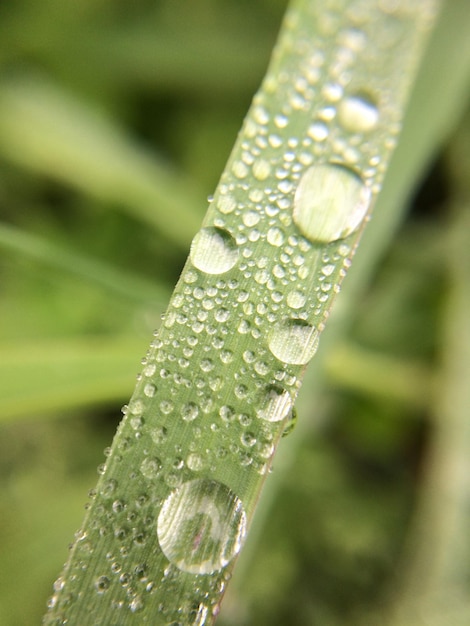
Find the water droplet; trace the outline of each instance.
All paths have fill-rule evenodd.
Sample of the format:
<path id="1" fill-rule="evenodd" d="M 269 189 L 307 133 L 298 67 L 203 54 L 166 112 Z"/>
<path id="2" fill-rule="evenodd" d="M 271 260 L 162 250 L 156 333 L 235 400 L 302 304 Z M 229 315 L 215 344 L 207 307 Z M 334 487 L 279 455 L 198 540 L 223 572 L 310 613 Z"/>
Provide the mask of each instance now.
<path id="1" fill-rule="evenodd" d="M 199 365 L 202 371 L 206 373 L 211 372 L 214 367 L 212 360 L 208 359 L 203 359 L 200 363 Z"/>
<path id="2" fill-rule="evenodd" d="M 109 578 L 103 575 L 96 579 L 94 586 L 98 594 L 103 594 L 109 589 L 110 583 Z"/>
<path id="3" fill-rule="evenodd" d="M 223 323 L 226 322 L 229 318 L 230 317 L 230 313 L 227 309 L 223 308 L 222 308 L 218 310 L 217 310 L 214 316 L 217 322 Z"/>
<path id="4" fill-rule="evenodd" d="M 100 489 L 100 492 L 103 496 L 108 497 L 112 495 L 116 490 L 118 486 L 118 484 L 117 480 L 113 479 L 109 479 L 103 483 Z"/>
<path id="5" fill-rule="evenodd" d="M 295 193 L 293 219 L 298 228 L 306 238 L 313 242 L 328 243 L 346 237 L 357 229 L 365 217 L 370 203 L 371 195 L 370 190 L 353 170 L 339 164 L 330 163 L 313 166 L 306 170 L 302 177 Z"/>
<path id="6" fill-rule="evenodd" d="M 250 228 L 255 226 L 259 223 L 260 219 L 260 215 L 255 211 L 249 211 L 245 213 L 244 213 L 242 217 L 242 220 L 245 225 L 245 226 L 250 227 Z"/>
<path id="7" fill-rule="evenodd" d="M 153 362 L 152 364 L 149 364 L 144 368 L 143 373 L 146 377 L 150 377 L 153 376 L 156 370 L 156 366 Z"/>
<path id="8" fill-rule="evenodd" d="M 145 385 L 144 390 L 144 395 L 146 395 L 148 397 L 152 397 L 155 395 L 156 389 L 155 385 L 149 383 Z"/>
<path id="9" fill-rule="evenodd" d="M 169 495 L 162 506 L 157 523 L 157 533 L 161 549 L 170 562 L 183 571 L 194 574 L 209 574 L 221 570 L 239 553 L 246 531 L 246 515 L 241 501 L 227 486 L 217 481 L 204 479 L 197 479 L 185 483 Z"/>
<path id="10" fill-rule="evenodd" d="M 339 106 L 338 111 L 339 120 L 343 127 L 352 132 L 367 132 L 376 127 L 379 117 L 379 112 L 377 107 L 373 101 L 368 97 L 361 94 L 356 94 L 343 99 Z"/>
<path id="11" fill-rule="evenodd" d="M 278 247 L 282 245 L 284 241 L 284 234 L 279 228 L 273 227 L 268 230 L 267 235 L 267 240 L 269 244 Z"/>
<path id="12" fill-rule="evenodd" d="M 156 478 L 162 469 L 162 465 L 161 461 L 156 457 L 151 458 L 145 458 L 141 465 L 140 469 L 143 475 L 147 478 L 151 480 Z"/>
<path id="13" fill-rule="evenodd" d="M 232 422 L 235 418 L 235 412 L 233 408 L 229 406 L 225 405 L 223 405 L 219 410 L 219 414 L 222 419 L 224 422 L 228 423 Z"/>
<path id="14" fill-rule="evenodd" d="M 129 604 L 129 609 L 134 613 L 141 611 L 144 607 L 144 603 L 141 597 L 137 596 L 133 598 Z"/>
<path id="15" fill-rule="evenodd" d="M 170 414 L 173 410 L 174 406 L 172 402 L 168 400 L 163 400 L 160 404 L 159 406 L 162 413 L 167 414 L 165 415 Z"/>
<path id="16" fill-rule="evenodd" d="M 268 341 L 269 348 L 274 356 L 284 363 L 303 365 L 307 364 L 313 356 L 318 348 L 319 336 L 318 330 L 303 320 L 297 319 L 288 319 L 274 327 L 269 334 Z"/>
<path id="17" fill-rule="evenodd" d="M 241 179 L 245 178 L 248 174 L 249 171 L 247 165 L 242 161 L 235 161 L 232 165 L 232 171 L 235 176 L 240 179 Z"/>
<path id="18" fill-rule="evenodd" d="M 206 465 L 204 459 L 200 454 L 194 453 L 190 453 L 186 460 L 187 467 L 191 470 L 197 472 L 203 470 Z"/>
<path id="19" fill-rule="evenodd" d="M 275 125 L 279 128 L 284 128 L 288 125 L 288 120 L 287 116 L 280 114 L 279 114 L 275 116 L 274 121 Z"/>
<path id="20" fill-rule="evenodd" d="M 325 123 L 319 122 L 314 122 L 309 128 L 307 132 L 308 136 L 316 141 L 321 142 L 327 138 L 329 133 L 328 128 Z"/>
<path id="21" fill-rule="evenodd" d="M 185 404 L 182 409 L 182 416 L 183 420 L 189 422 L 195 420 L 199 413 L 199 408 L 195 403 L 191 402 L 190 402 L 186 404 Z"/>
<path id="22" fill-rule="evenodd" d="M 252 168 L 253 174 L 256 179 L 260 181 L 266 180 L 269 176 L 271 172 L 271 168 L 270 164 L 267 160 L 263 159 L 259 159 L 254 162 Z"/>
<path id="23" fill-rule="evenodd" d="M 229 214 L 234 211 L 237 205 L 236 200 L 230 195 L 221 195 L 217 202 L 217 206 L 221 213 L 225 214 Z"/>
<path id="24" fill-rule="evenodd" d="M 261 106 L 256 106 L 253 110 L 253 117 L 256 122 L 262 125 L 266 125 L 268 123 L 269 119 L 269 115 L 265 108 Z"/>
<path id="25" fill-rule="evenodd" d="M 150 434 L 152 439 L 156 444 L 160 444 L 164 443 L 167 438 L 168 435 L 167 430 L 165 427 L 158 427 L 154 429 L 150 432 Z"/>
<path id="26" fill-rule="evenodd" d="M 220 360 L 225 364 L 229 364 L 233 359 L 233 353 L 229 350 L 222 350 L 219 356 L 220 356 Z"/>
<path id="27" fill-rule="evenodd" d="M 241 442 L 243 446 L 247 447 L 251 447 L 255 445 L 257 441 L 255 436 L 253 433 L 247 432 L 248 433 L 243 433 L 240 437 Z"/>
<path id="28" fill-rule="evenodd" d="M 271 384 L 265 391 L 261 401 L 260 407 L 256 413 L 259 418 L 272 422 L 282 421 L 289 413 L 292 407 L 292 400 L 290 394 L 285 390 L 280 387 Z"/>
<path id="29" fill-rule="evenodd" d="M 301 308 L 305 305 L 306 299 L 305 294 L 297 290 L 295 290 L 288 293 L 286 298 L 287 304 L 290 308 L 297 309 Z"/>
<path id="30" fill-rule="evenodd" d="M 195 236 L 192 242 L 190 252 L 190 259 L 194 266 L 200 270 L 209 274 L 220 274 L 228 271 L 233 268 L 238 259 L 238 249 L 236 243 L 229 233 L 222 229 L 218 228 L 202 228 Z"/>

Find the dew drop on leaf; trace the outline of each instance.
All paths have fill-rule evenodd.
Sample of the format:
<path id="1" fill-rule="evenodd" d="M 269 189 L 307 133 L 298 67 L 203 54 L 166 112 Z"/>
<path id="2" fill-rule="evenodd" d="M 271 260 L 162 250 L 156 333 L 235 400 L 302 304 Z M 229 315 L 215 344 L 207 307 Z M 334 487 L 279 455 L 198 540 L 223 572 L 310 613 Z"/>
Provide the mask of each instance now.
<path id="1" fill-rule="evenodd" d="M 205 460 L 200 454 L 194 453 L 190 453 L 186 460 L 187 467 L 191 470 L 195 472 L 200 471 L 205 468 L 206 464 Z"/>
<path id="2" fill-rule="evenodd" d="M 110 583 L 109 578 L 103 575 L 96 579 L 94 585 L 97 592 L 100 595 L 104 593 L 109 589 Z"/>
<path id="3" fill-rule="evenodd" d="M 208 274 L 219 274 L 224 273 L 233 268 L 238 259 L 239 252 L 235 241 L 231 235 L 226 231 L 219 228 L 212 227 L 201 229 L 195 236 L 192 242 L 190 250 L 190 257 L 191 261 L 196 268 Z"/>
<path id="4" fill-rule="evenodd" d="M 278 386 L 270 385 L 263 393 L 260 403 L 260 407 L 256 412 L 257 416 L 262 419 L 266 420 L 270 422 L 275 422 L 283 420 L 289 413 L 292 407 L 292 400 L 290 394 L 285 390 Z"/>
<path id="5" fill-rule="evenodd" d="M 314 122 L 309 128 L 307 132 L 308 136 L 316 141 L 321 142 L 326 140 L 329 133 L 328 128 L 325 123 L 319 122 Z"/>
<path id="6" fill-rule="evenodd" d="M 287 304 L 290 308 L 297 309 L 301 308 L 305 305 L 306 299 L 305 294 L 297 290 L 293 290 L 287 294 L 287 299 L 286 297 Z"/>
<path id="7" fill-rule="evenodd" d="M 253 174 L 256 179 L 260 181 L 267 179 L 270 175 L 271 171 L 271 167 L 269 162 L 264 159 L 260 159 L 255 161 L 252 167 Z"/>
<path id="8" fill-rule="evenodd" d="M 359 227 L 365 216 L 370 205 L 371 193 L 358 174 L 348 167 L 338 164 L 331 163 L 315 165 L 306 170 L 302 177 L 295 193 L 293 217 L 294 222 L 304 236 L 313 243 L 327 243 L 347 237 Z"/>
<path id="9" fill-rule="evenodd" d="M 141 472 L 146 478 L 151 479 L 155 479 L 160 472 L 162 468 L 162 464 L 159 458 L 155 457 L 150 458 L 145 458 L 140 467 Z"/>
<path id="10" fill-rule="evenodd" d="M 345 129 L 354 132 L 368 132 L 375 128 L 378 122 L 379 116 L 378 108 L 370 98 L 364 95 L 358 94 L 344 98 L 338 106 L 338 113 L 339 121 Z"/>
<path id="11" fill-rule="evenodd" d="M 186 404 L 185 404 L 182 409 L 182 416 L 183 420 L 189 422 L 195 420 L 199 413 L 199 408 L 195 403 L 191 402 L 190 402 Z"/>
<path id="12" fill-rule="evenodd" d="M 288 319 L 274 326 L 271 330 L 268 337 L 268 342 L 269 348 L 274 356 L 284 363 L 303 365 L 307 364 L 313 356 L 318 348 L 319 336 L 317 329 L 303 320 L 297 319 Z"/>
<path id="13" fill-rule="evenodd" d="M 284 235 L 282 231 L 278 228 L 273 227 L 268 230 L 267 235 L 267 240 L 270 245 L 277 247 L 281 246 L 284 242 Z"/>
<path id="14" fill-rule="evenodd" d="M 214 480 L 196 479 L 183 484 L 172 492 L 163 503 L 157 522 L 157 533 L 161 549 L 170 562 L 184 572 L 195 574 L 209 574 L 223 569 L 239 552 L 246 532 L 246 516 L 241 500 L 224 484 Z"/>

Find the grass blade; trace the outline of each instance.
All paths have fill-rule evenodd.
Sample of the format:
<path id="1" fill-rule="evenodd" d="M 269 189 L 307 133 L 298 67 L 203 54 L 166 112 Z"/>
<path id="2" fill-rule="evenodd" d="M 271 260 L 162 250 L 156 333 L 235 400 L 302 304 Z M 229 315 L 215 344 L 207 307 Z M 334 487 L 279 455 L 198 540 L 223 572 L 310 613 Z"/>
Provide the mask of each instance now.
<path id="1" fill-rule="evenodd" d="M 25 77 L 2 81 L 0 100 L 0 151 L 12 161 L 71 185 L 94 197 L 121 207 L 131 214 L 155 227 L 177 246 L 184 248 L 198 227 L 198 201 L 203 195 L 193 184 L 148 154 L 140 147 L 135 145 L 106 118 L 79 104 L 60 89 L 37 78 Z M 166 219 L 169 212 L 174 216 L 173 220 Z"/>
<path id="2" fill-rule="evenodd" d="M 277 445 L 289 421 L 305 368 L 317 350 L 319 337 L 381 185 L 398 134 L 406 98 L 434 13 L 434 2 L 418 2 L 380 9 L 375 2 L 318 3 L 300 0 L 292 4 L 266 78 L 253 103 L 201 229 L 192 242 L 190 257 L 175 291 L 163 324 L 150 348 L 140 380 L 127 409 L 86 518 L 52 599 L 45 624 L 115 623 L 208 624 L 213 621 Z"/>

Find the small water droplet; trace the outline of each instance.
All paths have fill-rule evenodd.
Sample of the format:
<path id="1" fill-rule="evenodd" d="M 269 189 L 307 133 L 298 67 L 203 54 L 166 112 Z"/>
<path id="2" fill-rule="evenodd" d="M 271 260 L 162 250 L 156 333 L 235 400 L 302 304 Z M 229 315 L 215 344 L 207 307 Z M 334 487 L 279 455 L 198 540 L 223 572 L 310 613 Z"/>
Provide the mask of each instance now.
<path id="1" fill-rule="evenodd" d="M 153 376 L 156 370 L 156 366 L 154 363 L 150 363 L 152 364 L 149 364 L 144 368 L 143 373 L 146 377 L 150 377 Z"/>
<path id="2" fill-rule="evenodd" d="M 229 214 L 234 211 L 237 205 L 236 201 L 233 196 L 226 194 L 228 195 L 221 195 L 217 202 L 217 206 L 220 212 L 224 214 Z"/>
<path id="3" fill-rule="evenodd" d="M 314 122 L 309 128 L 307 132 L 308 136 L 316 141 L 320 142 L 325 141 L 328 136 L 329 132 L 327 125 L 322 122 Z"/>
<path id="4" fill-rule="evenodd" d="M 287 116 L 280 114 L 279 114 L 275 116 L 274 121 L 275 125 L 279 128 L 284 128 L 288 125 L 288 120 Z"/>
<path id="5" fill-rule="evenodd" d="M 205 468 L 206 464 L 205 460 L 200 454 L 194 453 L 190 453 L 186 460 L 186 464 L 189 469 L 196 472 L 200 471 Z"/>
<path id="6" fill-rule="evenodd" d="M 165 415 L 170 414 L 173 410 L 174 406 L 172 402 L 168 400 L 163 400 L 160 404 L 159 406 L 162 413 L 167 414 Z"/>
<path id="7" fill-rule="evenodd" d="M 256 122 L 262 125 L 266 125 L 268 123 L 269 119 L 269 115 L 265 108 L 261 106 L 256 106 L 253 110 L 253 117 Z"/>
<path id="8" fill-rule="evenodd" d="M 241 500 L 225 485 L 215 480 L 197 479 L 185 483 L 169 495 L 162 506 L 157 523 L 157 534 L 161 549 L 170 562 L 183 571 L 194 574 L 209 574 L 223 569 L 239 552 L 246 532 L 246 516 Z"/>
<path id="9" fill-rule="evenodd" d="M 240 179 L 241 179 L 245 178 L 248 174 L 249 171 L 247 165 L 242 161 L 235 161 L 232 165 L 232 171 L 235 176 Z"/>
<path id="10" fill-rule="evenodd" d="M 278 247 L 282 245 L 284 241 L 284 236 L 283 232 L 279 228 L 273 227 L 268 230 L 267 235 L 267 240 L 269 244 L 273 246 Z"/>
<path id="11" fill-rule="evenodd" d="M 103 575 L 96 579 L 94 586 L 98 594 L 103 594 L 109 589 L 110 583 L 109 578 Z"/>
<path id="12" fill-rule="evenodd" d="M 146 395 L 148 397 L 152 397 L 155 395 L 156 389 L 155 385 L 149 383 L 145 385 L 144 390 L 144 395 Z"/>
<path id="13" fill-rule="evenodd" d="M 182 409 L 182 416 L 183 420 L 189 422 L 195 420 L 199 413 L 199 408 L 195 403 L 191 402 L 190 402 L 186 404 L 185 404 Z"/>
<path id="14" fill-rule="evenodd" d="M 297 290 L 295 290 L 288 293 L 286 300 L 288 306 L 294 309 L 298 309 L 302 308 L 305 304 L 306 298 L 305 294 Z"/>
<path id="15" fill-rule="evenodd" d="M 229 318 L 230 317 L 230 313 L 227 309 L 223 308 L 222 308 L 218 310 L 217 310 L 214 316 L 217 322 L 223 323 L 226 322 Z"/>
<path id="16" fill-rule="evenodd" d="M 260 181 L 266 180 L 269 176 L 271 172 L 271 168 L 270 164 L 267 160 L 263 159 L 259 159 L 254 162 L 252 168 L 253 174 L 256 179 Z"/>
<path id="17" fill-rule="evenodd" d="M 285 390 L 280 387 L 271 384 L 264 392 L 261 402 L 260 407 L 256 412 L 257 416 L 262 419 L 266 420 L 270 422 L 275 422 L 283 420 L 290 412 L 292 405 L 292 400 L 290 394 Z"/>
<path id="18" fill-rule="evenodd" d="M 253 433 L 247 432 L 241 434 L 240 438 L 242 445 L 249 448 L 255 445 L 257 441 L 255 436 Z"/>
<path id="19" fill-rule="evenodd" d="M 224 422 L 228 423 L 232 422 L 235 418 L 235 412 L 233 408 L 229 406 L 225 405 L 223 405 L 219 410 L 219 414 L 222 419 Z"/>
<path id="20" fill-rule="evenodd" d="M 276 325 L 269 334 L 268 341 L 269 348 L 274 356 L 284 363 L 303 365 L 307 364 L 313 356 L 318 348 L 319 336 L 318 330 L 303 320 L 297 319 L 289 319 Z"/>
<path id="21" fill-rule="evenodd" d="M 134 613 L 138 612 L 143 610 L 144 606 L 144 602 L 140 596 L 137 596 L 133 598 L 129 604 L 129 609 Z"/>
<path id="22" fill-rule="evenodd" d="M 237 261 L 239 252 L 235 241 L 227 231 L 219 228 L 202 228 L 195 236 L 192 242 L 190 252 L 190 257 L 191 261 L 195 267 L 204 272 L 210 274 L 219 274 L 224 273 L 233 268 Z"/>
<path id="23" fill-rule="evenodd" d="M 356 94 L 343 99 L 339 105 L 338 111 L 339 120 L 344 128 L 352 132 L 368 132 L 375 128 L 378 122 L 379 116 L 379 112 L 375 103 L 367 96 L 360 94 Z"/>
<path id="24" fill-rule="evenodd" d="M 158 427 L 154 429 L 150 432 L 150 434 L 152 439 L 156 444 L 160 444 L 164 443 L 167 438 L 168 435 L 167 430 L 165 427 Z"/>
<path id="25" fill-rule="evenodd" d="M 147 478 L 151 480 L 156 478 L 160 472 L 162 468 L 162 464 L 160 460 L 156 456 L 151 458 L 145 458 L 141 465 L 140 469 L 143 475 Z"/>
<path id="26" fill-rule="evenodd" d="M 298 228 L 306 238 L 313 242 L 327 243 L 341 239 L 349 235 L 357 229 L 363 220 L 369 207 L 371 196 L 370 190 L 353 170 L 340 164 L 331 163 L 312 166 L 306 170 L 302 177 L 295 193 L 293 219 Z"/>
<path id="27" fill-rule="evenodd" d="M 242 217 L 242 220 L 245 225 L 246 226 L 250 228 L 255 226 L 259 223 L 260 219 L 260 215 L 255 211 L 249 211 L 245 213 L 244 213 Z"/>
<path id="28" fill-rule="evenodd" d="M 112 505 L 112 508 L 113 512 L 117 514 L 122 512 L 123 511 L 125 507 L 124 503 L 120 500 L 115 500 Z"/>
<path id="29" fill-rule="evenodd" d="M 206 373 L 211 372 L 214 367 L 214 365 L 211 359 L 203 359 L 200 363 L 199 365 L 202 371 Z"/>

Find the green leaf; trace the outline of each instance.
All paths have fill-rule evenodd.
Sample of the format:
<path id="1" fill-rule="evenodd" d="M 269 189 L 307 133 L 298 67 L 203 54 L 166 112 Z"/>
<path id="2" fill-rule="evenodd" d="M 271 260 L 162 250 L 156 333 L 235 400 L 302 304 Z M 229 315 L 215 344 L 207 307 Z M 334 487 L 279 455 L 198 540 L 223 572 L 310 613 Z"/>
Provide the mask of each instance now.
<path id="1" fill-rule="evenodd" d="M 300 0 L 289 11 L 266 78 L 254 100 L 201 229 L 193 240 L 189 259 L 176 288 L 162 326 L 150 348 L 142 374 L 115 439 L 82 528 L 78 533 L 68 562 L 57 585 L 44 623 L 197 624 L 210 624 L 219 611 L 220 602 L 280 437 L 292 418 L 292 410 L 306 366 L 316 352 L 323 328 L 380 188 L 396 141 L 408 92 L 435 11 L 432 1 L 383 7 L 345 2 L 331 7 Z"/>

